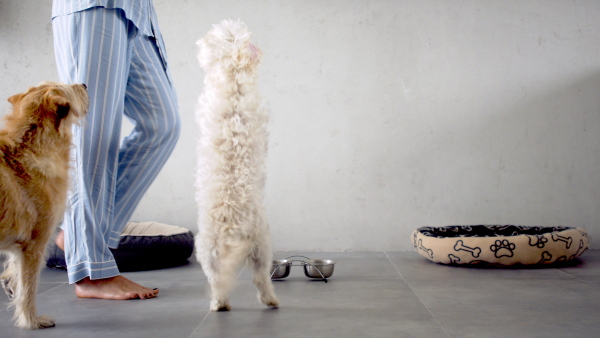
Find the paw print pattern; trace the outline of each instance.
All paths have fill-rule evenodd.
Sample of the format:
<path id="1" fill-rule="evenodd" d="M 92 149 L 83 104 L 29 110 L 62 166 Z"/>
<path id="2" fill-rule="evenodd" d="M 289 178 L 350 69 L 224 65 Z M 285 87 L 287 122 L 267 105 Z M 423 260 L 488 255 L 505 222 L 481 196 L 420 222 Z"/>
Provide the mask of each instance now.
<path id="1" fill-rule="evenodd" d="M 529 241 L 529 245 L 531 246 L 535 246 L 541 249 L 542 247 L 543 249 L 545 245 L 548 241 L 548 238 L 547 238 L 542 235 L 536 235 L 532 236 L 527 236 Z"/>
<path id="2" fill-rule="evenodd" d="M 507 240 L 496 240 L 495 243 L 490 246 L 491 251 L 494 252 L 496 258 L 507 257 L 513 257 L 516 246 L 515 244 L 510 242 Z"/>

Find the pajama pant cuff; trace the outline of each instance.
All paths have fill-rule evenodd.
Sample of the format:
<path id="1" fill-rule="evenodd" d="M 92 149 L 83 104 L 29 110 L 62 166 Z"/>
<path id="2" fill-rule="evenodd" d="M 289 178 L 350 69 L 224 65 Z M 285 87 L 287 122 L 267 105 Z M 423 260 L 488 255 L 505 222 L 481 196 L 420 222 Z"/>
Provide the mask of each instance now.
<path id="1" fill-rule="evenodd" d="M 120 274 L 116 263 L 113 259 L 112 261 L 102 262 L 83 262 L 76 265 L 68 267 L 68 278 L 70 285 L 77 282 L 89 276 L 91 280 L 108 278 L 116 276 Z"/>

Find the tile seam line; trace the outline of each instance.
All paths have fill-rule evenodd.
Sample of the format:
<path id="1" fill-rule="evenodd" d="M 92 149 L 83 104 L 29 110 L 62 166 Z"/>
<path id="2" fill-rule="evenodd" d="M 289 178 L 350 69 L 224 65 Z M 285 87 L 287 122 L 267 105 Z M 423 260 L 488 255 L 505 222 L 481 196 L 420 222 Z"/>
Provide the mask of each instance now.
<path id="1" fill-rule="evenodd" d="M 209 310 L 206 314 L 194 330 L 189 337 L 190 338 L 194 337 L 194 336 L 198 331 L 202 325 L 203 323 L 210 314 L 210 312 Z"/>
<path id="2" fill-rule="evenodd" d="M 571 277 L 588 285 L 593 286 L 594 286 L 594 284 L 578 277 L 567 272 L 562 270 L 563 269 L 557 268 L 556 270 L 560 271 L 562 273 L 567 275 Z"/>
<path id="3" fill-rule="evenodd" d="M 441 324 L 437 318 L 425 304 L 420 297 L 419 297 L 410 284 L 402 275 L 395 264 L 394 264 L 389 256 L 387 251 L 384 251 L 384 253 L 389 262 L 393 267 L 396 271 L 402 280 L 404 280 L 407 285 L 413 293 L 425 308 L 435 321 L 442 329 L 446 335 L 447 337 L 451 338 L 451 336 L 447 331 L 445 327 Z"/>
<path id="4" fill-rule="evenodd" d="M 203 323 L 208 317 L 211 313 L 209 310 L 197 326 L 189 337 L 190 338 L 192 338 L 196 333 L 202 325 Z M 245 264 L 236 276 L 236 281 L 240 279 L 239 278 L 243 272 L 246 268 Z"/>
<path id="5" fill-rule="evenodd" d="M 45 291 L 38 293 L 38 295 L 41 295 L 50 292 L 55 289 L 64 285 L 68 285 L 68 283 L 64 282 L 38 282 L 38 288 L 41 283 L 46 284 L 56 284 L 56 285 Z"/>

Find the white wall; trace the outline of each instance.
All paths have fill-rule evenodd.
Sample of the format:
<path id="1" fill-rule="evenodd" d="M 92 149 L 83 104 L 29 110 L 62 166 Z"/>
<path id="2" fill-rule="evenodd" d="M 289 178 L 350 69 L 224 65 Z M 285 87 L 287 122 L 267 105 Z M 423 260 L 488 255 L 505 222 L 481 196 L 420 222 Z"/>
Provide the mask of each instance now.
<path id="1" fill-rule="evenodd" d="M 134 220 L 153 220 L 194 228 L 196 215 L 193 190 L 194 150 L 197 135 L 193 117 L 196 98 L 202 90 L 203 73 L 197 64 L 195 42 L 215 23 L 226 18 L 241 18 L 255 34 L 255 42 L 266 54 L 261 70 L 261 85 L 272 111 L 266 206 L 270 217 L 275 250 L 409 250 L 411 230 L 424 225 L 479 224 L 563 225 L 584 227 L 594 239 L 600 236 L 600 1 L 500 1 L 308 0 L 199 1 L 155 0 L 177 88 L 184 125 L 182 137 L 170 161 L 135 213 Z M 7 97 L 41 80 L 56 80 L 50 20 L 50 0 L 0 0 L 0 97 Z M 9 109 L 4 101 L 0 107 L 3 112 Z"/>

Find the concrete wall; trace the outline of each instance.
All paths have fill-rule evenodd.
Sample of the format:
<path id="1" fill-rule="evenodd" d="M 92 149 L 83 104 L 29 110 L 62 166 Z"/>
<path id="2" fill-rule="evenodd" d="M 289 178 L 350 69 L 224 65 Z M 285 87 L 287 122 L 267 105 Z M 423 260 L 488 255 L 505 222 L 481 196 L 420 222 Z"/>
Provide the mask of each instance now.
<path id="1" fill-rule="evenodd" d="M 241 18 L 255 34 L 255 42 L 266 54 L 261 70 L 261 86 L 272 110 L 266 205 L 271 223 L 275 250 L 410 250 L 410 234 L 415 227 L 457 224 L 502 224 L 579 226 L 587 229 L 593 239 L 600 236 L 600 1 L 576 1 L 517 0 L 509 1 L 306 0 L 200 1 L 155 0 L 178 92 L 184 126 L 182 138 L 169 162 L 134 214 L 134 220 L 155 220 L 195 229 L 196 214 L 193 189 L 196 133 L 193 112 L 202 87 L 203 73 L 197 64 L 195 42 L 215 23 L 227 18 Z M 5 98 L 43 80 L 56 80 L 49 1 L 29 0 L 0 0 L 0 96 Z M 7 102 L 0 103 L 2 113 L 8 110 Z"/>

